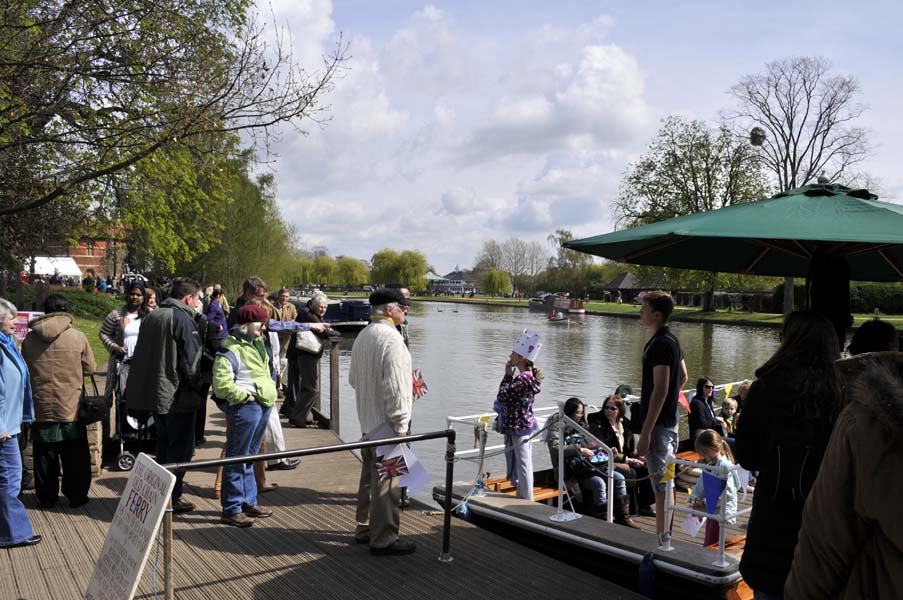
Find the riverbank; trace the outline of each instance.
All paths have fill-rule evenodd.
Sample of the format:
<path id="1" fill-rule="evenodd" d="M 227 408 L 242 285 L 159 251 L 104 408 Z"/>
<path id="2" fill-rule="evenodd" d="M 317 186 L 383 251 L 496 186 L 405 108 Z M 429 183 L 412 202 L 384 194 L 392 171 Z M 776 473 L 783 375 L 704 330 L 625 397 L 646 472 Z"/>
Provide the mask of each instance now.
<path id="1" fill-rule="evenodd" d="M 670 320 L 675 321 L 780 328 L 783 322 L 783 316 L 779 314 L 722 310 L 711 312 L 704 312 L 694 307 L 677 306 Z M 528 308 L 528 299 L 478 297 L 464 298 L 452 296 L 441 297 L 427 296 L 414 297 L 415 301 L 441 302 L 461 304 L 470 304 L 524 308 Z M 597 301 L 585 302 L 586 314 L 639 319 L 639 305 L 631 304 L 621 304 Z M 899 328 L 903 327 L 903 315 L 887 315 L 881 314 L 879 318 L 889 321 Z M 854 314 L 854 328 L 876 315 L 866 313 Z"/>

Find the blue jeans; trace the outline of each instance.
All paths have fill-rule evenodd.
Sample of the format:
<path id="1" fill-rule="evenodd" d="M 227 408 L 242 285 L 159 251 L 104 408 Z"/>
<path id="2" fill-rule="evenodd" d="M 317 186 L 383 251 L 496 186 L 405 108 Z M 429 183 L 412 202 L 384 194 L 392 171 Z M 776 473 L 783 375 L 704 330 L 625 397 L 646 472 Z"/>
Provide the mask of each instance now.
<path id="1" fill-rule="evenodd" d="M 165 464 L 191 461 L 195 446 L 194 432 L 196 411 L 184 413 L 159 414 L 154 416 L 158 434 L 157 462 L 161 465 Z M 171 497 L 174 502 L 181 498 L 183 486 L 184 471 L 176 471 L 176 481 Z"/>
<path id="2" fill-rule="evenodd" d="M 607 502 L 607 484 L 605 478 L 594 476 L 581 480 L 579 483 L 580 488 L 585 491 L 587 497 L 593 508 L 597 507 Z M 615 471 L 613 475 L 614 487 L 614 493 L 617 498 L 627 494 L 625 477 L 620 473 Z"/>
<path id="3" fill-rule="evenodd" d="M 34 535 L 32 527 L 24 505 L 18 498 L 21 486 L 22 466 L 17 437 L 14 436 L 0 444 L 0 547 L 10 546 L 24 541 Z"/>
<path id="4" fill-rule="evenodd" d="M 241 404 L 229 405 L 227 413 L 228 429 L 226 444 L 226 458 L 231 457 L 258 453 L 266 429 L 272 407 L 263 407 L 258 401 L 250 401 Z M 257 506 L 257 488 L 252 462 L 225 466 L 223 470 L 223 478 L 221 496 L 222 515 L 229 516 L 243 512 L 245 506 Z"/>

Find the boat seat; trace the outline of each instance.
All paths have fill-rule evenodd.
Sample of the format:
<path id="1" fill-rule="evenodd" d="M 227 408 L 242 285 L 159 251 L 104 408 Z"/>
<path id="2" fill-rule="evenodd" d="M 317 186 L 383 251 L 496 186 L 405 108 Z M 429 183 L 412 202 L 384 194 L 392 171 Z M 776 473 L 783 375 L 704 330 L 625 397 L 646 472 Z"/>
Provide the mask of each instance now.
<path id="1" fill-rule="evenodd" d="M 499 493 L 515 496 L 517 492 L 516 488 L 506 477 L 498 477 L 485 480 L 484 483 L 487 490 Z M 533 489 L 534 502 L 545 502 L 558 497 L 558 489 L 541 485 L 535 485 Z"/>

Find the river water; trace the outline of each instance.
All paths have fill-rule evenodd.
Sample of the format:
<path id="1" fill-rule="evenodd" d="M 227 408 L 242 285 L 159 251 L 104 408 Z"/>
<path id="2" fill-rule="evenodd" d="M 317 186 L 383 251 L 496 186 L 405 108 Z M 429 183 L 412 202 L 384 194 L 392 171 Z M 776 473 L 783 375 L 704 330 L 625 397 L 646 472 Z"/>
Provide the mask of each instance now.
<path id="1" fill-rule="evenodd" d="M 542 314 L 522 308 L 423 302 L 413 304 L 409 316 L 410 348 L 415 368 L 420 368 L 429 387 L 428 395 L 414 403 L 413 430 L 417 433 L 446 429 L 446 417 L 490 412 L 509 353 L 524 327 L 539 332 L 543 346 L 536 364 L 544 374 L 542 391 L 536 398 L 535 407 L 550 406 L 573 395 L 596 406 L 620 384 L 629 384 L 638 395 L 641 377 L 641 354 L 648 335 L 638 319 L 587 315 L 581 324 L 548 323 Z M 752 377 L 752 373 L 771 356 L 779 344 L 777 329 L 680 322 L 671 325 L 686 355 L 690 386 L 695 386 L 696 379 L 705 374 L 720 384 Z M 361 434 L 356 414 L 354 391 L 346 382 L 353 336 L 346 335 L 341 344 L 340 436 L 346 441 L 358 440 Z M 427 500 L 432 486 L 444 482 L 444 440 L 418 443 L 414 449 L 433 479 L 416 497 Z M 474 479 L 476 463 L 463 461 L 456 463 L 455 480 Z M 472 447 L 472 430 L 458 426 L 458 450 Z M 550 460 L 542 444 L 534 447 L 535 469 L 545 468 Z M 504 459 L 495 457 L 482 469 L 496 475 L 504 474 Z M 328 408 L 328 360 L 322 360 L 323 407 Z M 500 443 L 501 438 L 493 433 L 488 443 Z"/>

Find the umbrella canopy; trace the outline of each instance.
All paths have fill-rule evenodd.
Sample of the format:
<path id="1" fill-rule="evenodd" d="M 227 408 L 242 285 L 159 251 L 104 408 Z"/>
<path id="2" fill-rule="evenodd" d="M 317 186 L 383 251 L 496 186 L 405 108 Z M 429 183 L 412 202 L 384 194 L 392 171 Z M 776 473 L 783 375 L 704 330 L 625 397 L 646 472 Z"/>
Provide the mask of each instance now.
<path id="1" fill-rule="evenodd" d="M 679 217 L 657 223 L 567 242 L 564 247 L 625 263 L 760 275 L 805 277 L 817 246 L 829 250 L 831 255 L 845 257 L 851 269 L 851 279 L 863 281 L 903 281 L 903 206 L 878 201 L 876 196 L 865 190 L 855 190 L 839 185 L 817 184 L 790 190 L 767 199 Z"/>

